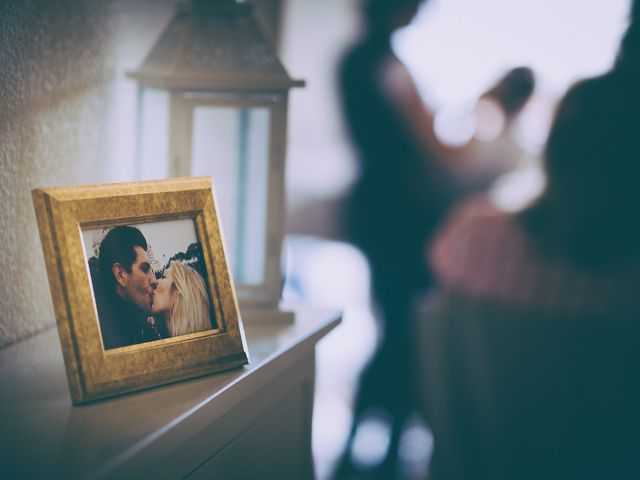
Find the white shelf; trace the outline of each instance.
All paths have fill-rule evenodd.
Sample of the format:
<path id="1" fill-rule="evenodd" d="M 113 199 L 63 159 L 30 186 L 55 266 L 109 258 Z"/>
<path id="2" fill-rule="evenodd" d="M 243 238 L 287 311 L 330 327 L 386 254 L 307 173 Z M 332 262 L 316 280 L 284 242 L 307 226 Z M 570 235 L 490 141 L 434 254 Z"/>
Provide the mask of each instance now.
<path id="1" fill-rule="evenodd" d="M 251 363 L 244 368 L 174 384 L 77 407 L 71 405 L 57 332 L 54 328 L 0 351 L 0 460 L 4 472 L 14 477 L 135 477 L 153 472 L 161 478 L 182 477 L 210 469 L 214 458 L 221 457 L 215 469 L 232 468 L 238 479 L 252 471 L 251 462 L 236 465 L 236 453 L 229 446 L 255 443 L 275 428 L 290 429 L 290 439 L 284 434 L 281 441 L 303 442 L 298 457 L 288 462 L 266 458 L 278 472 L 308 472 L 311 465 L 310 432 L 314 374 L 314 348 L 317 342 L 340 322 L 339 314 L 324 311 L 297 309 L 295 322 L 288 324 L 263 322 L 244 324 Z M 287 427 L 278 418 L 287 418 L 287 411 L 277 412 L 285 404 L 290 410 L 300 408 L 301 417 Z M 263 451 L 274 451 L 278 443 L 277 435 Z M 258 457 L 254 468 L 262 467 Z M 246 452 L 247 458 L 256 453 Z"/>

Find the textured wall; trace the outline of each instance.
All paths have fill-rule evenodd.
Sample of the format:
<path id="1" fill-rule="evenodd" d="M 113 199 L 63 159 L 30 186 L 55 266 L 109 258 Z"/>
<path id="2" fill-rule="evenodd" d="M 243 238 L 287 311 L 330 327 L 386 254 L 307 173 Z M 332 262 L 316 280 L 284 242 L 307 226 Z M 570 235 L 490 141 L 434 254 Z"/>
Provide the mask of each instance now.
<path id="1" fill-rule="evenodd" d="M 55 322 L 42 253 L 30 193 L 36 187 L 93 182 L 101 178 L 106 167 L 108 142 L 109 110 L 113 72 L 110 56 L 110 2 L 103 0 L 43 0 L 35 1 L 3 0 L 0 4 L 0 201 L 2 206 L 0 216 L 0 349 Z"/>
<path id="2" fill-rule="evenodd" d="M 125 76 L 126 72 L 137 67 L 172 16 L 176 0 L 0 0 L 0 206 L 0 349 L 55 323 L 54 315 L 30 192 L 38 187 L 132 180 L 134 175 L 136 84 Z M 259 0 L 257 6 L 273 29 L 276 25 L 279 0 Z"/>

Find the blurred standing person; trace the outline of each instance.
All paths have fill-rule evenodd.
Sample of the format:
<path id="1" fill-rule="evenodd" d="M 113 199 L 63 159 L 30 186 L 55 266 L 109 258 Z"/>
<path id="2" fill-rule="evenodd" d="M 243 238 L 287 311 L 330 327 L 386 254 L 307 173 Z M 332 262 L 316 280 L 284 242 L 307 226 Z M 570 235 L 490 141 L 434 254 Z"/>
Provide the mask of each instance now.
<path id="1" fill-rule="evenodd" d="M 363 0 L 364 34 L 348 53 L 341 66 L 339 79 L 346 122 L 360 161 L 360 176 L 351 193 L 346 214 L 346 228 L 352 242 L 364 252 L 370 264 L 373 294 L 380 309 L 383 330 L 381 343 L 373 359 L 362 374 L 354 412 L 354 420 L 349 441 L 336 475 L 340 478 L 350 478 L 359 473 L 359 463 L 352 447 L 359 427 L 371 414 L 388 423 L 390 428 L 390 442 L 386 456 L 374 465 L 366 465 L 367 476 L 389 479 L 395 477 L 398 445 L 403 425 L 415 409 L 415 394 L 412 382 L 414 361 L 410 340 L 413 334 L 413 303 L 417 296 L 431 285 L 431 276 L 423 262 L 424 246 L 447 210 L 451 198 L 450 185 L 442 159 L 447 158 L 447 152 L 435 137 L 432 114 L 425 107 L 409 72 L 392 51 L 391 38 L 394 31 L 409 24 L 425 0 Z"/>

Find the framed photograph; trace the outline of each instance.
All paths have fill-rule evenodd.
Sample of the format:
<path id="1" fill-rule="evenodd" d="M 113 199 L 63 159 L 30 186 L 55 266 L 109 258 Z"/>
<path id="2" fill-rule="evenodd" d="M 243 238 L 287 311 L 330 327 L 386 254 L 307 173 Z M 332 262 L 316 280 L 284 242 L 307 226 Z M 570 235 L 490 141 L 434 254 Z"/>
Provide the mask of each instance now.
<path id="1" fill-rule="evenodd" d="M 76 187 L 37 189 L 32 192 L 72 400 L 76 404 L 241 366 L 248 363 L 246 345 L 232 280 L 226 258 L 212 191 L 212 180 L 208 177 L 189 178 Z"/>

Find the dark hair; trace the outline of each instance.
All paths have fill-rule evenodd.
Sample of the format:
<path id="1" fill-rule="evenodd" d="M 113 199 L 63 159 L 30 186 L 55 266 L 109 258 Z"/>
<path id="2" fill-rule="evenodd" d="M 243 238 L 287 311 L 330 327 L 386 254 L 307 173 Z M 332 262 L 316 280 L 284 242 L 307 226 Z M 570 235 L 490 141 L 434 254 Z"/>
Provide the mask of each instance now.
<path id="1" fill-rule="evenodd" d="M 615 69 L 603 76 L 583 81 L 571 88 L 559 105 L 546 146 L 544 157 L 548 188 L 538 202 L 521 216 L 534 238 L 547 252 L 553 252 L 588 267 L 608 267 L 640 254 L 640 224 L 637 217 L 637 207 L 640 203 L 640 190 L 636 186 L 640 173 L 640 138 L 636 118 L 640 109 L 640 77 L 632 72 Z"/>
<path id="2" fill-rule="evenodd" d="M 124 267 L 127 272 L 131 273 L 131 267 L 136 259 L 136 255 L 135 247 L 138 246 L 147 251 L 147 243 L 142 233 L 137 228 L 129 226 L 119 226 L 110 230 L 101 242 L 99 249 L 99 267 L 103 281 L 107 288 L 115 290 L 116 286 L 116 280 L 111 269 L 116 262 Z"/>
<path id="3" fill-rule="evenodd" d="M 427 1 L 428 0 L 363 0 L 363 10 L 365 18 L 368 24 L 372 26 L 378 26 L 385 23 L 386 20 L 392 15 L 409 7 L 414 8 Z"/>
<path id="4" fill-rule="evenodd" d="M 637 217 L 637 207 L 640 203 L 640 190 L 636 187 L 640 175 L 640 131 L 636 120 L 640 107 L 640 0 L 634 0 L 631 12 L 631 22 L 623 39 L 617 60 L 612 70 L 601 76 L 580 82 L 571 88 L 559 104 L 546 146 L 544 158 L 547 181 L 547 189 L 538 202 L 521 215 L 521 219 L 538 245 L 548 252 L 553 252 L 589 268 L 607 268 L 640 257 L 640 221 Z"/>
<path id="5" fill-rule="evenodd" d="M 630 23 L 624 36 L 618 53 L 617 64 L 619 65 L 631 63 L 640 63 L 640 0 L 634 0 L 631 9 L 629 18 Z"/>

